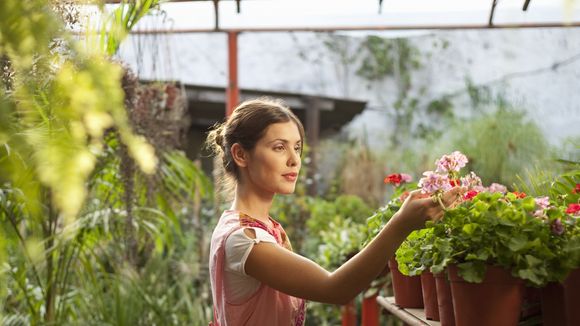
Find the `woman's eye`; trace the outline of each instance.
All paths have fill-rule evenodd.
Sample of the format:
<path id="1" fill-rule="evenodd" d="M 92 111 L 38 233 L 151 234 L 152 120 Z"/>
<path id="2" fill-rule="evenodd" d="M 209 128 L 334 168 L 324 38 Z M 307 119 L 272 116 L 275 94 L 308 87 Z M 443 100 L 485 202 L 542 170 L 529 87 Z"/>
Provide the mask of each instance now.
<path id="1" fill-rule="evenodd" d="M 276 146 L 274 149 L 277 151 L 283 151 L 284 150 L 284 146 Z"/>
<path id="2" fill-rule="evenodd" d="M 299 147 L 295 147 L 295 151 L 298 152 L 302 151 L 301 150 L 301 148 Z"/>

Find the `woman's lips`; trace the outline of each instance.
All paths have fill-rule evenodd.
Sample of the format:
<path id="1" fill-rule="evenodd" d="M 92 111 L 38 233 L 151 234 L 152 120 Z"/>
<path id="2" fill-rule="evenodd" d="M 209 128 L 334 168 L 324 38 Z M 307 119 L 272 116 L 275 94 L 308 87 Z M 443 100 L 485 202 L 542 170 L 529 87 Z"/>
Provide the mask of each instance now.
<path id="1" fill-rule="evenodd" d="M 299 175 L 296 173 L 289 173 L 281 175 L 288 181 L 293 182 L 297 179 L 297 175 Z"/>

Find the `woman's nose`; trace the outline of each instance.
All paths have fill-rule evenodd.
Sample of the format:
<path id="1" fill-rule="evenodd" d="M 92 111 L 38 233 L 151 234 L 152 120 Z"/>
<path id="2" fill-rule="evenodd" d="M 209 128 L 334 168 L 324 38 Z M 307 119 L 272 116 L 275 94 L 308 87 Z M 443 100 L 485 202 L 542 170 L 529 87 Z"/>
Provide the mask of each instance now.
<path id="1" fill-rule="evenodd" d="M 291 153 L 287 163 L 288 165 L 293 167 L 298 165 L 300 162 L 300 155 L 294 151 L 290 151 L 290 153 Z"/>

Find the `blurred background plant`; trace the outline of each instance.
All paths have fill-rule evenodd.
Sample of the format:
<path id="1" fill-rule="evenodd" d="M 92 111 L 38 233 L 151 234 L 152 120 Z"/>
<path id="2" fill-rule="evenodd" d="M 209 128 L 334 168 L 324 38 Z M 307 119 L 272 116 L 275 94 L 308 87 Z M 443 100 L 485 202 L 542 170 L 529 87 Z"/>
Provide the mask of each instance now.
<path id="1" fill-rule="evenodd" d="M 179 101 L 164 102 L 160 112 L 149 106 L 152 101 L 138 101 L 147 92 L 127 70 L 110 59 L 125 35 L 158 1 L 124 1 L 104 28 L 121 31 L 117 34 L 100 33 L 101 47 L 77 43 L 64 27 L 80 23 L 79 13 L 71 1 L 6 1 L 0 2 L 0 57 L 3 70 L 0 93 L 0 283 L 5 284 L 0 291 L 0 325 L 114 324 L 119 325 L 203 325 L 211 318 L 211 303 L 207 273 L 207 235 L 215 219 L 210 182 L 197 165 L 178 150 L 180 130 L 174 130 L 175 137 L 164 137 L 151 127 L 154 120 L 161 118 L 182 119 L 165 113 L 179 105 Z"/>

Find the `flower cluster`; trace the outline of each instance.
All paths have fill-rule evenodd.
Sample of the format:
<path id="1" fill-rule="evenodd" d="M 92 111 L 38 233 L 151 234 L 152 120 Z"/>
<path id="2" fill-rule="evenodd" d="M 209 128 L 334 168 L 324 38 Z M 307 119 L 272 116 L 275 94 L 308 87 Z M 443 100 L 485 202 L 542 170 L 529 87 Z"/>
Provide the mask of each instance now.
<path id="1" fill-rule="evenodd" d="M 436 172 L 443 174 L 453 174 L 460 171 L 461 168 L 465 167 L 468 162 L 468 160 L 466 156 L 458 151 L 455 151 L 449 155 L 444 155 L 438 160 L 436 162 L 437 167 Z"/>
<path id="2" fill-rule="evenodd" d="M 455 186 L 465 187 L 466 191 L 460 204 L 446 209 L 442 220 L 428 223 L 425 233 L 417 234 L 416 238 L 406 240 L 407 245 L 397 249 L 396 258 L 401 271 L 405 270 L 410 275 L 417 275 L 426 270 L 439 273 L 451 264 L 457 265 L 461 276 L 469 282 L 481 282 L 487 265 L 496 265 L 508 269 L 516 276 L 535 286 L 541 286 L 549 282 L 561 282 L 572 268 L 580 268 L 580 254 L 577 250 L 580 240 L 580 173 L 565 175 L 553 182 L 549 193 L 531 196 L 521 191 L 509 191 L 506 186 L 496 183 L 484 186 L 480 177 L 473 172 L 463 175 L 459 173 L 468 163 L 467 157 L 456 151 L 435 161 L 435 169 L 425 172 L 417 184 L 420 190 L 442 204 L 441 195 Z"/>
<path id="3" fill-rule="evenodd" d="M 384 183 L 387 184 L 392 184 L 396 186 L 397 187 L 401 185 L 403 183 L 407 183 L 411 181 L 412 179 L 411 175 L 402 173 L 397 173 L 395 174 L 390 174 L 384 179 Z"/>
<path id="4" fill-rule="evenodd" d="M 444 192 L 456 186 L 464 186 L 467 190 L 463 200 L 471 200 L 480 193 L 500 193 L 504 195 L 508 192 L 507 187 L 501 184 L 496 183 L 492 183 L 489 187 L 485 187 L 482 182 L 481 178 L 472 171 L 467 175 L 460 177 L 459 172 L 468 162 L 467 157 L 459 151 L 455 151 L 448 155 L 443 155 L 440 159 L 435 162 L 437 167 L 435 171 L 427 171 L 423 173 L 424 177 L 419 181 L 419 185 L 423 193 L 431 194 L 438 196 Z M 527 197 L 525 193 L 514 192 L 516 198 L 522 198 Z"/>
<path id="5" fill-rule="evenodd" d="M 427 171 L 423 173 L 424 177 L 420 179 L 418 185 L 422 190 L 423 193 L 430 194 L 436 194 L 442 192 L 447 191 L 452 188 L 449 177 L 445 175 L 442 175 L 432 171 Z"/>

